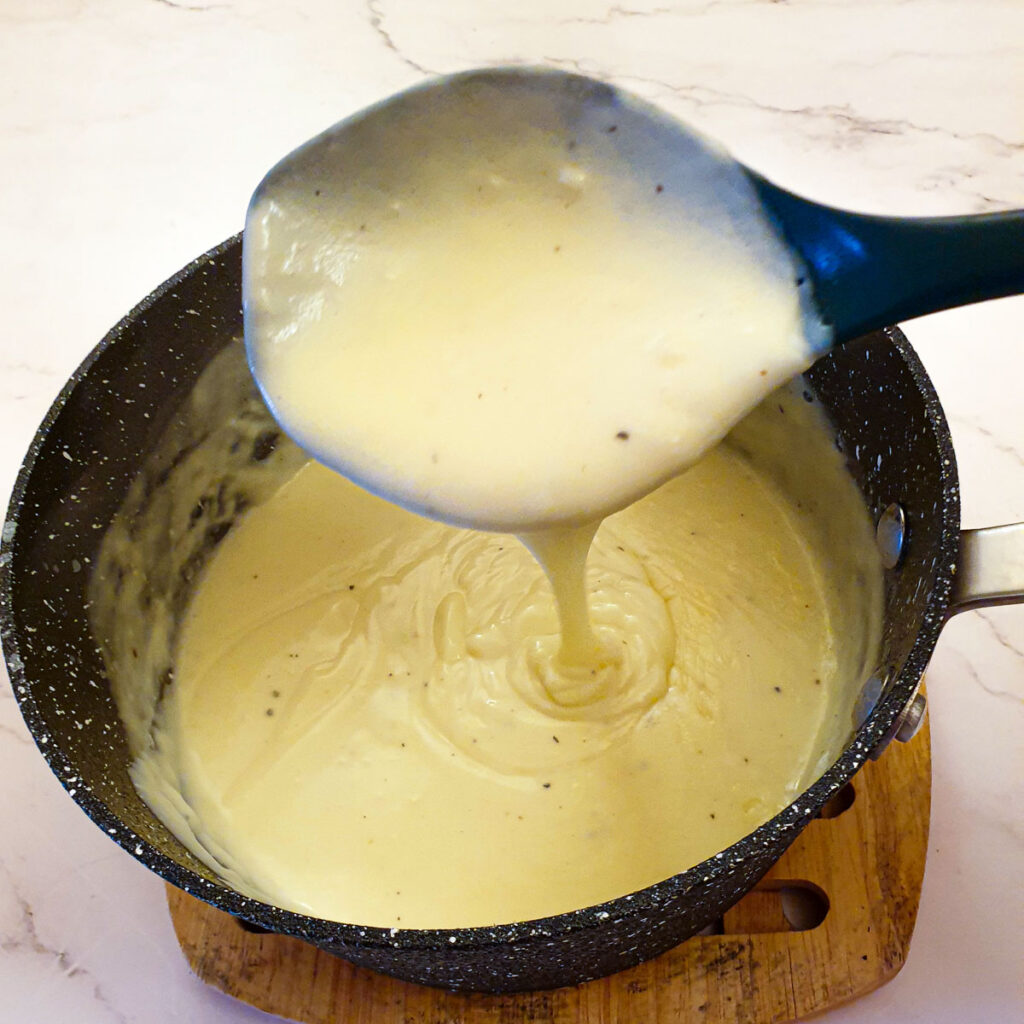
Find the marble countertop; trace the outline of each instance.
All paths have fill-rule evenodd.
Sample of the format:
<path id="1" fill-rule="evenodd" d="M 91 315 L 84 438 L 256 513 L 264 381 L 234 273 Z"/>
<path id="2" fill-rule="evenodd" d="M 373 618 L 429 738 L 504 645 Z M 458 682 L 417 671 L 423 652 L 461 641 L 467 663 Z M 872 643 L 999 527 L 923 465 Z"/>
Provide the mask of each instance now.
<path id="1" fill-rule="evenodd" d="M 495 63 L 541 62 L 603 76 L 654 100 L 725 142 L 740 158 L 780 183 L 818 199 L 873 212 L 917 214 L 973 213 L 1024 206 L 1024 4 L 1009 0 L 491 0 L 8 0 L 0 8 L 0 147 L 3 274 L 0 278 L 0 490 L 5 501 L 32 433 L 68 374 L 123 312 L 189 259 L 240 228 L 249 194 L 267 168 L 293 146 L 351 111 L 435 72 Z M 1024 785 L 1024 608 L 963 614 L 946 627 L 929 674 L 934 783 L 931 841 L 919 921 L 908 964 L 890 985 L 827 1016 L 829 1024 L 1009 1022 L 1024 1017 Z M 0 684 L 0 1022 L 244 1022 L 270 1019 L 207 988 L 190 976 L 173 938 L 160 881 L 110 842 L 66 796 L 35 749 L 4 678 Z M 966 527 L 1024 520 L 1024 299 L 1009 299 L 922 319 L 905 328 L 932 375 L 951 422 L 961 471 Z"/>

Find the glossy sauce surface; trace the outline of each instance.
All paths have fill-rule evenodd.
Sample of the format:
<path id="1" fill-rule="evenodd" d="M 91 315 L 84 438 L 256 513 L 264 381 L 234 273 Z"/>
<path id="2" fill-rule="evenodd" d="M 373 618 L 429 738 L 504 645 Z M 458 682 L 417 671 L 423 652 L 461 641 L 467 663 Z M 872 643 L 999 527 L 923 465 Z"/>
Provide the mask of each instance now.
<path id="1" fill-rule="evenodd" d="M 546 75 L 495 83 L 485 76 L 405 93 L 335 129 L 292 155 L 267 176 L 250 205 L 244 241 L 245 330 L 250 360 L 274 415 L 304 448 L 360 484 L 406 507 L 450 523 L 517 533 L 591 521 L 624 507 L 697 460 L 768 392 L 809 366 L 829 332 L 807 309 L 801 267 L 766 216 L 745 172 L 728 154 L 641 102 L 575 77 Z"/>
<path id="2" fill-rule="evenodd" d="M 391 102 L 386 119 L 358 117 L 337 137 L 296 152 L 258 191 L 247 218 L 244 265 L 247 350 L 271 409 L 300 444 L 394 506 L 312 462 L 241 522 L 217 551 L 196 592 L 176 648 L 175 677 L 151 746 L 132 769 L 140 793 L 188 846 L 237 888 L 285 907 L 358 924 L 428 928 L 493 924 L 549 915 L 615 898 L 684 870 L 751 831 L 798 794 L 846 727 L 829 703 L 841 676 L 835 629 L 840 604 L 787 496 L 750 460 L 729 447 L 707 452 L 761 397 L 808 365 L 827 330 L 806 313 L 799 266 L 762 212 L 745 173 L 728 156 L 681 129 L 661 132 L 650 110 L 599 88 L 563 107 L 533 80 L 510 92 L 479 81 L 432 101 L 429 87 Z M 432 520 L 520 534 L 462 530 Z"/>
<path id="3" fill-rule="evenodd" d="M 672 875 L 727 846 L 792 801 L 848 726 L 833 715 L 838 678 L 836 623 L 840 600 L 807 539 L 805 517 L 770 479 L 730 446 L 722 446 L 686 474 L 602 524 L 587 564 L 587 602 L 595 633 L 615 657 L 575 695 L 551 689 L 550 669 L 560 641 L 551 588 L 529 553 L 511 536 L 454 529 L 404 512 L 312 462 L 240 522 L 218 548 L 192 603 L 178 647 L 174 684 L 163 707 L 155 742 L 136 764 L 132 775 L 145 799 L 185 842 L 237 888 L 283 906 L 353 923 L 416 927 L 482 925 L 547 915 L 613 898 Z"/>

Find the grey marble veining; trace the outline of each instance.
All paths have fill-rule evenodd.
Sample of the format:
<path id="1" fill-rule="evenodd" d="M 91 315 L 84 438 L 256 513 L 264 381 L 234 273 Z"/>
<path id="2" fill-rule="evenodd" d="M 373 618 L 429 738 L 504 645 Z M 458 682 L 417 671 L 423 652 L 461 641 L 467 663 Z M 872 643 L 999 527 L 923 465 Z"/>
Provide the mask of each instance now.
<path id="1" fill-rule="evenodd" d="M 503 0 L 303 0 L 285 5 L 266 0 L 133 0 L 116 6 L 96 0 L 8 0 L 0 11 L 0 52 L 9 88 L 0 91 L 2 303 L 6 326 L 0 337 L 0 487 L 7 495 L 33 431 L 68 373 L 128 308 L 186 261 L 239 228 L 251 188 L 280 154 L 342 116 L 429 73 L 504 61 L 545 63 L 610 77 L 725 141 L 739 157 L 786 186 L 823 200 L 881 213 L 969 213 L 1024 206 L 1024 6 L 1014 0 L 868 0 L 862 2 Z M 1020 783 L 1024 729 L 1024 610 L 1003 608 L 959 616 L 947 626 L 928 677 L 935 766 L 932 833 L 923 901 L 910 961 L 893 984 L 827 1017 L 831 1024 L 1002 1022 L 1021 1012 L 1020 949 L 1024 947 L 1024 892 L 1012 883 L 1024 869 L 1024 794 Z M 0 1021 L 155 1024 L 266 1019 L 198 985 L 188 976 L 171 934 L 158 880 L 114 847 L 66 797 L 28 737 L 5 679 L 0 679 L 0 803 L 6 813 L 0 845 Z M 924 319 L 907 327 L 951 418 L 962 480 L 966 525 L 1024 519 L 1023 299 L 1013 299 Z"/>

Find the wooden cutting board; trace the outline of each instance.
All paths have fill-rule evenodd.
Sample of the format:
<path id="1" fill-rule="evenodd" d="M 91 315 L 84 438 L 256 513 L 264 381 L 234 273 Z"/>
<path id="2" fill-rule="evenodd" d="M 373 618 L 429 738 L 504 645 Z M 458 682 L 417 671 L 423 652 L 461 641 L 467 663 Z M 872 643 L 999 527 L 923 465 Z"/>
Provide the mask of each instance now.
<path id="1" fill-rule="evenodd" d="M 760 884 L 722 917 L 717 934 L 697 936 L 647 964 L 580 986 L 546 992 L 496 996 L 455 994 L 402 982 L 351 965 L 294 938 L 246 932 L 235 919 L 168 885 L 168 901 L 177 938 L 195 975 L 224 992 L 269 1013 L 307 1024 L 586 1024 L 776 1024 L 806 1018 L 866 994 L 893 978 L 905 962 L 917 912 L 924 869 L 930 814 L 930 744 L 927 723 L 909 744 L 893 743 L 878 763 L 869 763 L 802 834 Z"/>

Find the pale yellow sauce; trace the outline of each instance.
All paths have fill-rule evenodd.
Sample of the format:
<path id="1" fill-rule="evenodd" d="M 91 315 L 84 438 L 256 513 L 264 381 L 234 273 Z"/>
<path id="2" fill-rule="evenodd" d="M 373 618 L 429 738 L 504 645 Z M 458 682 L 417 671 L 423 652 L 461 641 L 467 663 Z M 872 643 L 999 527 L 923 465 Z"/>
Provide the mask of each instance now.
<path id="1" fill-rule="evenodd" d="M 244 247 L 245 344 L 277 419 L 301 445 L 341 473 L 401 505 L 453 524 L 515 532 L 590 521 L 624 507 L 697 460 L 770 391 L 809 366 L 828 331 L 807 311 L 795 257 L 766 217 L 744 171 L 727 155 L 686 132 L 651 131 L 652 113 L 613 103 L 559 106 L 549 91 L 532 92 L 528 83 L 519 89 L 463 87 L 432 103 L 415 93 L 346 133 L 336 155 L 323 143 L 270 174 L 248 210 Z"/>
<path id="2" fill-rule="evenodd" d="M 373 182 L 352 172 L 338 184 L 313 167 L 252 205 L 246 236 L 247 340 L 273 408 L 300 442 L 368 487 L 440 520 L 520 533 L 551 579 L 511 535 L 463 531 L 418 517 L 311 463 L 232 531 L 205 572 L 178 643 L 174 679 L 152 745 L 132 768 L 138 790 L 190 849 L 239 889 L 285 907 L 357 924 L 415 927 L 486 925 L 549 915 L 620 896 L 672 875 L 725 848 L 791 801 L 836 746 L 842 728 L 828 702 L 841 685 L 835 628 L 840 603 L 788 497 L 738 453 L 722 447 L 675 480 L 767 392 L 812 361 L 793 261 L 728 157 L 702 149 L 694 174 L 681 182 L 673 153 L 645 152 L 630 123 L 565 123 L 542 102 L 497 103 L 453 158 L 452 138 L 466 139 L 458 108 L 436 110 L 428 128 L 408 117 Z M 344 156 L 373 166 L 373 139 Z"/>
<path id="3" fill-rule="evenodd" d="M 619 896 L 676 873 L 729 845 L 787 804 L 811 778 L 837 727 L 829 712 L 837 687 L 834 624 L 837 602 L 806 542 L 799 513 L 772 482 L 726 446 L 710 454 L 692 471 L 603 523 L 587 565 L 587 600 L 595 634 L 614 656 L 609 669 L 567 694 L 554 666 L 559 630 L 550 587 L 528 552 L 511 536 L 459 530 L 419 518 L 364 492 L 313 462 L 231 531 L 206 571 L 179 641 L 176 674 L 154 747 L 137 762 L 133 776 L 144 797 L 190 847 L 238 888 L 279 905 L 348 922 L 387 926 L 483 925 L 552 914 Z"/>

